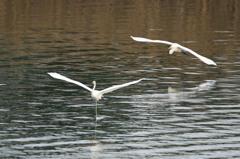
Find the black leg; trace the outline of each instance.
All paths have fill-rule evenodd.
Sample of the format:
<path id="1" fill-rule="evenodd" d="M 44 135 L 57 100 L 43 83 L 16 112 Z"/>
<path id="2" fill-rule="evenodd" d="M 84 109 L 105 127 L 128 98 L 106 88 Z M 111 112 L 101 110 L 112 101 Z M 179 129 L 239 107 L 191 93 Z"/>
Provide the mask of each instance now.
<path id="1" fill-rule="evenodd" d="M 190 55 L 185 51 L 181 50 L 181 53 L 185 55 Z"/>

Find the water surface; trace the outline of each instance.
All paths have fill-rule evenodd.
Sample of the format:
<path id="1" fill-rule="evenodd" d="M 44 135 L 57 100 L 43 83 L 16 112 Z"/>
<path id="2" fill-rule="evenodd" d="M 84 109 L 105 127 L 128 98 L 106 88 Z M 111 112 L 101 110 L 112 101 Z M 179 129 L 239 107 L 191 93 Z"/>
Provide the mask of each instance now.
<path id="1" fill-rule="evenodd" d="M 1 98 L 0 103 L 0 158 L 7 158 L 178 158 L 240 158 L 240 153 L 240 94 L 240 61 L 240 18 L 239 1 L 230 0 L 214 1 L 70 1 L 44 1 L 14 0 L 0 2 L 0 91 Z M 105 100 L 99 101 L 98 108 L 99 121 L 95 124 L 95 104 L 91 99 L 89 92 L 75 85 L 54 79 L 47 75 L 48 72 L 56 72 L 92 87 L 91 81 L 97 80 L 97 89 L 101 90 L 110 86 L 144 78 L 148 79 L 137 84 L 105 95 Z M 177 42 L 196 51 L 200 54 L 214 60 L 218 67 L 208 66 L 194 57 L 177 54 L 169 55 L 166 45 L 134 42 L 130 35 Z"/>

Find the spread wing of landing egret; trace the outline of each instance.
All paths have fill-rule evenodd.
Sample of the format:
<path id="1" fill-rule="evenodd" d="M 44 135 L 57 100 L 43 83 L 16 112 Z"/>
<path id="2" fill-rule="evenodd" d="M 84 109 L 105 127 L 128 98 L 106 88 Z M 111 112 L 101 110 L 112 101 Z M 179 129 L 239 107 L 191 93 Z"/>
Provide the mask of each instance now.
<path id="1" fill-rule="evenodd" d="M 91 92 L 91 97 L 95 100 L 96 104 L 96 120 L 97 118 L 97 102 L 102 98 L 103 94 L 108 93 L 121 88 L 129 86 L 133 84 L 135 84 L 145 79 L 143 78 L 135 81 L 129 82 L 124 84 L 116 85 L 113 86 L 100 91 L 96 90 L 95 91 L 96 86 L 96 82 L 95 81 L 91 82 L 93 83 L 93 89 L 92 89 L 85 85 L 77 81 L 71 79 L 60 74 L 53 72 L 49 73 L 48 73 L 51 77 L 62 80 L 72 83 L 84 88 L 89 91 Z"/>
<path id="2" fill-rule="evenodd" d="M 139 37 L 135 37 L 131 36 L 132 39 L 139 42 L 143 42 L 160 43 L 170 45 L 169 50 L 169 54 L 173 54 L 174 52 L 178 52 L 183 53 L 188 52 L 192 54 L 193 55 L 198 58 L 205 63 L 209 65 L 213 65 L 216 66 L 217 64 L 212 60 L 205 57 L 201 55 L 200 55 L 192 50 L 179 44 L 166 41 L 160 40 L 153 40 L 145 38 Z"/>

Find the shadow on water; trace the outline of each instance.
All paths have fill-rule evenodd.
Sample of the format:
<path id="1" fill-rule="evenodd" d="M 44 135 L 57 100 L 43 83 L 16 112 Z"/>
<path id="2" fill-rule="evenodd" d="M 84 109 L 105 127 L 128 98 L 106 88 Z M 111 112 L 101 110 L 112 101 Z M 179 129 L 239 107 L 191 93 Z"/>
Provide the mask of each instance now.
<path id="1" fill-rule="evenodd" d="M 0 84 L 0 130 L 1 134 L 0 147 L 0 158 L 240 158 L 240 129 L 239 125 L 240 109 L 239 64 L 240 54 L 240 18 L 239 1 L 230 0 L 214 1 L 135 1 L 79 1 L 38 1 L 34 2 L 29 0 L 19 1 L 15 0 L 11 1 L 3 0 L 0 4 Z M 56 72 L 81 82 L 91 87 L 91 82 L 97 80 L 99 90 L 110 86 L 139 79 L 144 77 L 148 79 L 136 85 L 107 94 L 104 100 L 98 102 L 98 111 L 101 119 L 95 124 L 95 105 L 87 91 L 72 84 L 52 79 L 46 72 Z M 134 42 L 130 35 L 177 42 L 215 61 L 219 67 L 209 67 L 194 57 L 177 54 L 169 55 L 166 45 Z"/>

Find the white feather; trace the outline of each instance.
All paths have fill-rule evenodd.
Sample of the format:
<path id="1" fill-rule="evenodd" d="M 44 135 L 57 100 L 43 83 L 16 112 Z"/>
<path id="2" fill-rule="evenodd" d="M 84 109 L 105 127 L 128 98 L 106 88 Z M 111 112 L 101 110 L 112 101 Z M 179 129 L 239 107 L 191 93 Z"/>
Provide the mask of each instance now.
<path id="1" fill-rule="evenodd" d="M 144 77 L 143 79 L 141 79 L 134 81 L 119 85 L 116 85 L 105 89 L 99 92 L 103 94 L 108 93 L 121 88 L 126 87 L 130 85 L 135 84 L 145 79 Z"/>
<path id="2" fill-rule="evenodd" d="M 62 80 L 75 84 L 84 88 L 90 91 L 91 93 L 92 98 L 96 101 L 100 100 L 101 99 L 103 94 L 108 93 L 121 88 L 126 87 L 130 85 L 135 84 L 143 80 L 145 80 L 143 79 L 145 78 L 134 81 L 119 85 L 116 85 L 105 89 L 101 91 L 95 90 L 96 84 L 96 82 L 93 82 L 94 86 L 94 88 L 92 89 L 83 84 L 79 82 L 68 78 L 64 76 L 54 72 L 50 73 L 47 73 L 54 78 Z"/>
<path id="3" fill-rule="evenodd" d="M 91 93 L 92 91 L 92 89 L 85 85 L 79 82 L 68 78 L 64 76 L 54 72 L 50 72 L 52 73 L 47 73 L 54 78 L 62 80 L 75 84 L 84 88 L 90 91 Z"/>
<path id="4" fill-rule="evenodd" d="M 215 65 L 215 66 L 217 65 L 214 61 L 203 56 L 198 54 L 192 50 L 183 46 L 179 44 L 166 41 L 160 40 L 153 40 L 145 38 L 139 37 L 135 37 L 131 36 L 132 39 L 139 42 L 146 42 L 161 43 L 171 45 L 169 52 L 169 54 L 172 54 L 174 51 L 179 52 L 180 48 L 181 49 L 190 53 L 198 58 L 205 63 L 209 65 Z"/>
<path id="5" fill-rule="evenodd" d="M 145 38 L 139 37 L 135 37 L 131 36 L 132 39 L 139 42 L 147 42 L 160 43 L 171 45 L 174 43 L 172 43 L 167 41 L 159 40 L 153 40 Z"/>
<path id="6" fill-rule="evenodd" d="M 135 84 L 144 79 L 142 79 L 131 82 L 125 83 L 126 84 L 117 85 L 110 87 L 101 91 L 95 90 L 96 84 L 96 83 L 97 82 L 93 81 L 94 86 L 93 89 L 90 88 L 83 84 L 79 82 L 68 78 L 64 76 L 54 72 L 50 72 L 52 73 L 47 73 L 54 78 L 62 80 L 75 84 L 84 88 L 90 91 L 91 92 L 91 96 L 96 102 L 96 122 L 98 118 L 97 117 L 97 104 L 98 100 L 100 100 L 101 99 L 103 94 L 108 93 L 113 91 L 130 85 Z"/>

